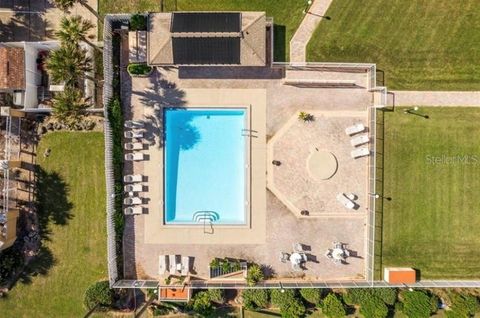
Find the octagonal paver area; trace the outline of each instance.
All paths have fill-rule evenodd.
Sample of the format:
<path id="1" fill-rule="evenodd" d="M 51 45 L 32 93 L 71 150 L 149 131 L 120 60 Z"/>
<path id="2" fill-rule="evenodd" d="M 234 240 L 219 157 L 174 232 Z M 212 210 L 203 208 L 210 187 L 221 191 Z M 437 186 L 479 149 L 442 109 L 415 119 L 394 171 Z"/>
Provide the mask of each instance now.
<path id="1" fill-rule="evenodd" d="M 302 215 L 301 211 L 308 211 L 308 216 L 364 216 L 367 208 L 368 157 L 353 159 L 350 154 L 354 148 L 349 141 L 352 137 L 345 135 L 345 128 L 356 123 L 362 123 L 367 126 L 368 118 L 366 111 L 330 111 L 326 112 L 309 112 L 314 115 L 314 120 L 310 122 L 304 122 L 298 119 L 297 113 L 268 141 L 268 163 L 267 167 L 268 179 L 268 187 L 297 217 Z M 349 210 L 336 200 L 337 193 L 351 193 L 355 195 L 358 208 L 354 210 Z M 310 165 L 308 159 L 315 153 L 321 154 L 330 153 L 335 159 L 338 166 L 334 167 L 332 161 L 327 160 L 326 156 L 315 165 Z M 324 176 L 316 176 L 317 172 Z M 325 176 L 331 172 L 331 177 Z"/>

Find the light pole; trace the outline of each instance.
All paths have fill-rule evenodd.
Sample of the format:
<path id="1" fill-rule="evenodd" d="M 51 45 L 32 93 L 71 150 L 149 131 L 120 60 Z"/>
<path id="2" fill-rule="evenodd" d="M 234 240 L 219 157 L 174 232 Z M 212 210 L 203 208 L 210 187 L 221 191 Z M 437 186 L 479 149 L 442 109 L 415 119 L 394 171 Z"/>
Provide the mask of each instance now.
<path id="1" fill-rule="evenodd" d="M 408 115 L 409 114 L 419 116 L 425 118 L 423 119 L 428 119 L 429 117 L 428 115 L 424 115 L 417 112 L 419 109 L 419 107 L 415 106 L 417 107 L 410 108 L 405 110 L 404 113 Z"/>
<path id="2" fill-rule="evenodd" d="M 386 197 L 381 195 L 377 193 L 370 193 L 368 194 L 376 199 L 382 198 L 387 200 L 390 201 L 393 199 L 390 197 Z"/>
<path id="3" fill-rule="evenodd" d="M 311 4 L 312 4 L 312 0 L 307 0 L 306 3 L 305 9 L 303 10 L 303 14 L 309 13 L 308 12 L 308 10 Z"/>

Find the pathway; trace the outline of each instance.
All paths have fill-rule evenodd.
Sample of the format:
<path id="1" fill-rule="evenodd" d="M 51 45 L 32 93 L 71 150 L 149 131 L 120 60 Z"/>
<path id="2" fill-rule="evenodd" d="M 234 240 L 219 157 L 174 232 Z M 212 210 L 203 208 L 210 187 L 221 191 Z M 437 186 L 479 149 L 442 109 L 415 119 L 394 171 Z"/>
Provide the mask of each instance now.
<path id="1" fill-rule="evenodd" d="M 480 107 L 480 91 L 391 91 L 389 94 L 389 105 L 400 106 L 473 106 Z"/>
<path id="2" fill-rule="evenodd" d="M 325 14 L 332 1 L 333 0 L 314 0 L 313 4 L 310 7 L 299 27 L 290 42 L 290 62 L 306 62 L 306 47 L 313 33 Z"/>

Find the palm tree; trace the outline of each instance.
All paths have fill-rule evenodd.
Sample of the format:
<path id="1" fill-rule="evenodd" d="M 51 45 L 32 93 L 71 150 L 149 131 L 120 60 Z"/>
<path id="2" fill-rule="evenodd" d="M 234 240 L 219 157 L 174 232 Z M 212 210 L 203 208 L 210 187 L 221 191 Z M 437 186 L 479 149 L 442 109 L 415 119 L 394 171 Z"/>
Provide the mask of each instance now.
<path id="1" fill-rule="evenodd" d="M 82 91 L 76 88 L 69 87 L 65 87 L 64 92 L 56 93 L 52 100 L 53 104 L 53 116 L 62 122 L 71 124 L 76 122 L 85 114 L 85 110 L 89 107 L 88 100 L 83 97 Z"/>
<path id="2" fill-rule="evenodd" d="M 96 16 L 97 20 L 98 21 L 102 22 L 102 21 L 97 11 L 92 8 L 88 3 L 88 0 L 50 0 L 50 2 L 60 9 L 67 13 L 76 3 L 78 3 L 83 6 L 88 10 L 94 15 Z"/>
<path id="3" fill-rule="evenodd" d="M 70 17 L 63 17 L 60 24 L 60 29 L 54 33 L 61 41 L 63 45 L 78 45 L 81 40 L 85 42 L 94 48 L 101 51 L 98 47 L 88 40 L 87 35 L 88 33 L 94 26 L 90 21 L 82 19 L 82 16 L 74 16 Z"/>
<path id="4" fill-rule="evenodd" d="M 63 83 L 69 87 L 78 87 L 80 82 L 84 78 L 88 78 L 85 73 L 90 72 L 92 68 L 91 63 L 91 59 L 86 56 L 86 50 L 71 45 L 69 46 L 61 46 L 59 49 L 51 51 L 46 63 L 47 70 L 53 82 L 58 84 Z"/>

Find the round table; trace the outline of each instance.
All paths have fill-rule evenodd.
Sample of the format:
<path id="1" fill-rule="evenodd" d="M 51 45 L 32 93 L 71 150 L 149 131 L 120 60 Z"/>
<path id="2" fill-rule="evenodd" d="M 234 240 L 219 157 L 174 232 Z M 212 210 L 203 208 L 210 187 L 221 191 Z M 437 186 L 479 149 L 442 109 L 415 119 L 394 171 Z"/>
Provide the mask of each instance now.
<path id="1" fill-rule="evenodd" d="M 301 264 L 302 260 L 302 258 L 301 254 L 297 253 L 292 253 L 290 257 L 290 260 L 292 264 Z"/>
<path id="2" fill-rule="evenodd" d="M 311 153 L 307 159 L 307 168 L 308 172 L 312 177 L 317 180 L 326 180 L 331 178 L 336 172 L 338 167 L 338 163 L 336 158 L 334 154 L 330 152 L 314 149 Z"/>
<path id="3" fill-rule="evenodd" d="M 343 254 L 345 254 L 343 249 L 342 249 L 337 248 L 333 249 L 332 253 L 332 257 L 337 260 L 343 260 L 345 255 Z"/>

